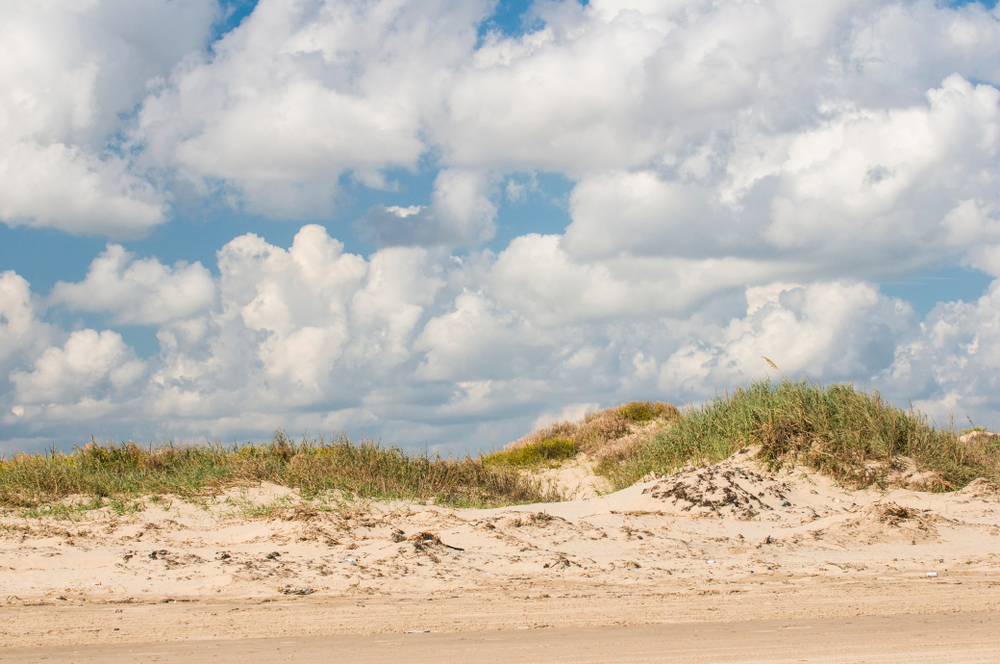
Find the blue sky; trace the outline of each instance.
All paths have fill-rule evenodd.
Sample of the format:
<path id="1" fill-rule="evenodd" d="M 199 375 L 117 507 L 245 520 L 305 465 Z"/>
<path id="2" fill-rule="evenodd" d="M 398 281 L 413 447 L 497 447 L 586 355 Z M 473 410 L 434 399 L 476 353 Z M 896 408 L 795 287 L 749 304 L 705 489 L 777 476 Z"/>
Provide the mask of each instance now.
<path id="1" fill-rule="evenodd" d="M 475 451 L 507 442 L 534 426 L 634 398 L 690 403 L 767 374 L 766 354 L 789 376 L 863 384 L 933 416 L 993 425 L 999 412 L 993 356 L 1000 348 L 992 286 L 1000 271 L 1000 209 L 997 200 L 1000 34 L 994 3 L 858 2 L 787 8 L 782 3 L 464 2 L 429 0 L 383 3 L 180 0 L 102 1 L 83 11 L 18 2 L 6 27 L 13 65 L 0 80 L 4 180 L 0 196 L 0 453 L 109 438 L 141 441 L 267 438 L 274 429 L 375 436 L 400 445 Z"/>

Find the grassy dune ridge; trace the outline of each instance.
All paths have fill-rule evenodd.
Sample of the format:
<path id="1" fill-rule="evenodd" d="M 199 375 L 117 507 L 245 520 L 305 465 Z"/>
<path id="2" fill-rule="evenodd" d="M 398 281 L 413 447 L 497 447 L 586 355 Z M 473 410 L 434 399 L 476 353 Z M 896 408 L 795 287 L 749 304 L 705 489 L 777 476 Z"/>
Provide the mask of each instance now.
<path id="1" fill-rule="evenodd" d="M 887 487 L 911 464 L 926 475 L 927 488 L 942 491 L 959 489 L 978 477 L 1000 480 L 1000 437 L 977 431 L 966 437 L 952 426 L 936 427 L 919 411 L 901 409 L 885 401 L 878 392 L 864 392 L 844 383 L 825 387 L 807 381 L 774 383 L 764 380 L 712 400 L 697 408 L 688 409 L 622 463 L 601 468 L 617 488 L 627 487 L 648 473 L 667 473 L 689 463 L 700 465 L 718 462 L 744 447 L 759 448 L 757 458 L 773 468 L 788 463 L 800 463 L 854 488 Z"/>
<path id="2" fill-rule="evenodd" d="M 114 498 L 169 494 L 189 498 L 214 494 L 234 486 L 271 482 L 300 490 L 304 498 L 334 491 L 349 499 L 410 500 L 476 507 L 555 500 L 559 498 L 507 465 L 484 465 L 480 459 L 455 460 L 407 453 L 401 449 L 367 440 L 355 443 L 342 436 L 328 442 L 323 439 L 296 442 L 279 430 L 270 443 L 228 447 L 216 444 L 179 447 L 144 448 L 132 442 L 102 445 L 92 442 L 68 455 L 57 452 L 29 455 L 17 455 L 0 463 L 0 505 L 11 507 L 33 507 L 75 496 Z"/>
<path id="3" fill-rule="evenodd" d="M 853 487 L 887 487 L 918 475 L 928 490 L 956 490 L 979 476 L 1000 481 L 1000 438 L 980 431 L 964 437 L 952 427 L 935 427 L 919 412 L 896 408 L 877 393 L 860 391 L 848 385 L 823 386 L 803 381 L 774 383 L 764 380 L 679 412 L 672 404 L 636 401 L 588 415 L 580 422 L 553 423 L 497 451 L 475 458 L 445 459 L 364 440 L 357 444 L 345 438 L 294 441 L 280 430 L 270 443 L 225 447 L 220 445 L 144 448 L 132 442 L 102 445 L 92 442 L 69 453 L 18 454 L 0 461 L 0 507 L 32 508 L 82 496 L 98 507 L 105 500 L 163 495 L 190 497 L 216 494 L 232 486 L 271 482 L 300 490 L 304 498 L 335 492 L 350 499 L 411 500 L 458 506 L 484 507 L 560 500 L 559 493 L 536 482 L 524 469 L 556 465 L 583 453 L 616 488 L 626 488 L 648 474 L 667 474 L 683 466 L 715 463 L 744 447 L 758 448 L 758 459 L 773 467 L 788 463 L 803 464 Z"/>

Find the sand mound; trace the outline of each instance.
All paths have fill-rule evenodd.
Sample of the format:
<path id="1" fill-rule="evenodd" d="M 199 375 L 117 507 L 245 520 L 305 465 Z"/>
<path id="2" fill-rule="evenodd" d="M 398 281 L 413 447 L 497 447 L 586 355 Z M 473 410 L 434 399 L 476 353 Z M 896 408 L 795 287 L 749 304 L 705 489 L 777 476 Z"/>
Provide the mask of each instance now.
<path id="1" fill-rule="evenodd" d="M 944 487 L 944 482 L 936 472 L 929 470 L 919 470 L 916 463 L 910 458 L 903 456 L 897 456 L 888 466 L 885 480 L 887 484 L 917 491 L 934 491 Z"/>
<path id="2" fill-rule="evenodd" d="M 787 496 L 791 489 L 788 484 L 772 476 L 766 476 L 748 469 L 729 465 L 724 463 L 680 472 L 657 481 L 642 492 L 653 498 L 668 504 L 678 510 L 696 515 L 749 520 L 762 514 L 791 506 Z"/>
<path id="3" fill-rule="evenodd" d="M 858 517 L 849 519 L 823 531 L 821 535 L 826 539 L 832 539 L 845 544 L 851 543 L 870 544 L 880 543 L 915 544 L 938 538 L 938 532 L 934 524 L 935 518 L 930 511 L 907 507 L 891 502 L 887 503 L 875 503 L 864 508 Z"/>
<path id="4" fill-rule="evenodd" d="M 969 498 L 973 498 L 991 502 L 996 501 L 1000 501 L 1000 483 L 984 478 L 978 478 L 957 493 Z"/>

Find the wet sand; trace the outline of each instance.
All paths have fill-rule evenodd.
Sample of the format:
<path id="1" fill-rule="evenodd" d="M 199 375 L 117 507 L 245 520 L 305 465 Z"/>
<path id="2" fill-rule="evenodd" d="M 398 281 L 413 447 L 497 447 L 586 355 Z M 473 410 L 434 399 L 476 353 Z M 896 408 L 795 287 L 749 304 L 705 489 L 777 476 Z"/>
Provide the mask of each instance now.
<path id="1" fill-rule="evenodd" d="M 131 662 L 184 662 L 188 664 L 214 664 L 222 662 L 256 663 L 290 661 L 306 664 L 335 661 L 379 664 L 456 662 L 485 663 L 573 662 L 577 664 L 666 661 L 681 663 L 748 663 L 821 662 L 832 664 L 866 662 L 994 664 L 1000 652 L 1000 619 L 995 613 L 904 616 L 670 624 L 629 627 L 590 627 L 436 633 L 289 637 L 280 638 L 12 649 L 0 652 L 0 660 L 19 663 L 112 664 Z"/>

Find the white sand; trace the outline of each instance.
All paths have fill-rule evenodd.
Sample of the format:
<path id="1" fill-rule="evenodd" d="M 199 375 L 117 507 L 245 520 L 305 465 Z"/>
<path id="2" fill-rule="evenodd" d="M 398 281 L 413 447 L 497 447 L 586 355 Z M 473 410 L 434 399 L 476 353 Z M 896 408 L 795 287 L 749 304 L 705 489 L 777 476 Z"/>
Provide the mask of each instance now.
<path id="1" fill-rule="evenodd" d="M 9 648 L 306 635 L 399 633 L 414 629 L 448 632 L 475 630 L 845 617 L 995 611 L 1000 604 L 1000 489 L 982 481 L 956 493 L 848 491 L 815 474 L 798 470 L 775 476 L 763 472 L 742 455 L 720 465 L 640 484 L 613 494 L 568 502 L 484 510 L 454 510 L 435 506 L 367 504 L 336 513 L 316 511 L 287 489 L 267 485 L 196 505 L 175 499 L 169 505 L 148 503 L 141 513 L 65 521 L 7 516 L 0 519 L 0 611 L 0 642 Z M 245 518 L 241 511 L 260 505 L 277 507 L 277 518 Z M 581 469 L 571 470 L 579 487 Z"/>

